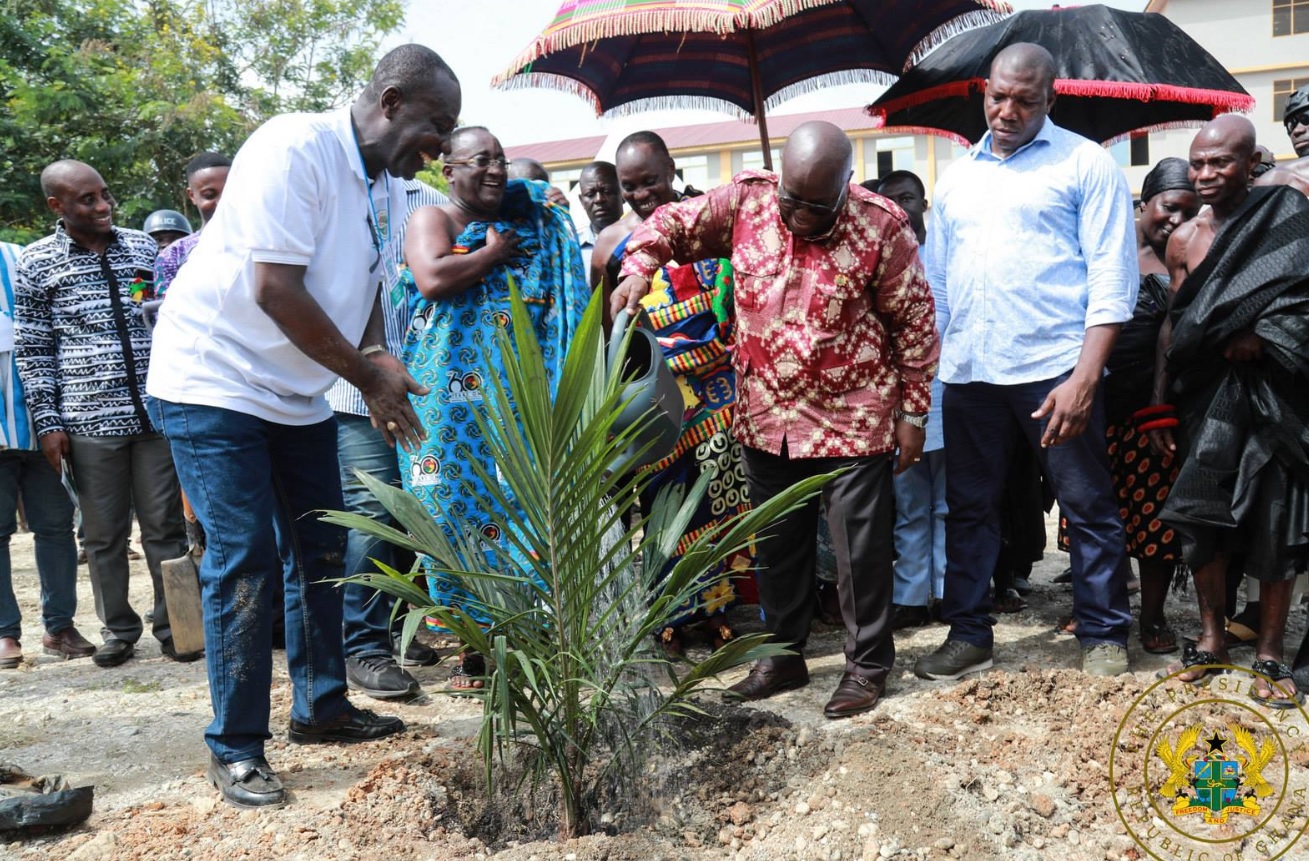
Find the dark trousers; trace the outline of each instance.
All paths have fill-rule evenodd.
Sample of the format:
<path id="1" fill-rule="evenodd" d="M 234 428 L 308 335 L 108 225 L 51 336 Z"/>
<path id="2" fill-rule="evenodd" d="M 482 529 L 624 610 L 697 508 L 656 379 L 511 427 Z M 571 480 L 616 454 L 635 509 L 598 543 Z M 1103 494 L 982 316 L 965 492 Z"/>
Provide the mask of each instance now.
<path id="1" fill-rule="evenodd" d="M 153 588 L 153 635 L 161 642 L 171 637 L 160 569 L 161 562 L 183 556 L 188 548 L 178 480 L 166 438 L 154 432 L 122 436 L 87 436 L 70 434 L 70 460 L 79 495 L 95 607 L 102 624 L 102 636 L 137 643 L 143 631 L 143 622 L 129 602 L 129 565 L 127 555 L 133 508 L 140 524 L 142 544 Z"/>
<path id="2" fill-rule="evenodd" d="M 780 456 L 743 446 L 744 462 L 752 500 L 757 506 L 804 478 L 845 468 L 849 469 L 829 482 L 822 493 L 837 563 L 837 589 L 847 628 L 846 669 L 883 684 L 896 658 L 889 619 L 893 584 L 893 535 L 895 514 L 890 457 L 790 459 L 784 446 Z M 815 587 L 819 501 L 816 496 L 769 526 L 756 539 L 760 601 L 766 627 L 775 640 L 803 652 L 816 606 Z"/>
<path id="3" fill-rule="evenodd" d="M 942 617 L 951 627 L 949 637 L 989 649 L 993 643 L 990 582 L 1001 547 L 1000 508 L 1016 448 L 1023 440 L 1035 450 L 1069 526 L 1073 580 L 1073 614 L 1078 623 L 1077 635 L 1083 648 L 1104 642 L 1125 646 L 1131 621 L 1126 584 L 1129 572 L 1124 533 L 1110 479 L 1102 395 L 1098 390 L 1087 429 L 1075 439 L 1043 450 L 1038 443 L 1045 423 L 1031 418 L 1050 391 L 1069 376 L 1065 374 L 1052 380 L 1006 386 L 978 383 L 945 386 L 943 409 L 948 481 L 947 486 L 946 575 Z"/>

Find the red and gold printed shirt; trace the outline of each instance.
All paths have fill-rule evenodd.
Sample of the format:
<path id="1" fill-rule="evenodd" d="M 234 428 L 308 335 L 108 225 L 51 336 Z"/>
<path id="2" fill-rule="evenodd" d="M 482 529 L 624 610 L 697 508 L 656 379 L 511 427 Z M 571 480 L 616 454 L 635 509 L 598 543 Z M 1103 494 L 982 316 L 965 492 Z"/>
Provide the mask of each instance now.
<path id="1" fill-rule="evenodd" d="M 933 301 L 918 257 L 917 244 L 904 213 L 895 204 L 856 185 L 850 185 L 847 205 L 830 232 L 813 240 L 795 237 L 778 214 L 776 174 L 749 170 L 704 195 L 659 208 L 637 229 L 627 245 L 621 274 L 649 278 L 667 261 L 728 257 L 736 270 L 735 305 L 737 320 L 733 361 L 738 377 L 738 403 L 733 433 L 741 444 L 780 455 L 784 442 L 791 458 L 872 456 L 895 448 L 893 411 L 926 412 L 939 352 Z"/>

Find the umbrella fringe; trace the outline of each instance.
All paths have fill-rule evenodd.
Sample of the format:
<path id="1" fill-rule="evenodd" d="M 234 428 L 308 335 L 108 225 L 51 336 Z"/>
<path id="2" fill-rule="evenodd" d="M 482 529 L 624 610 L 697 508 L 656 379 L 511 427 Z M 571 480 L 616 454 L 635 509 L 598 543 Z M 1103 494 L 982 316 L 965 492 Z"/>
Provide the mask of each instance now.
<path id="1" fill-rule="evenodd" d="M 884 122 L 891 113 L 937 101 L 944 98 L 953 97 L 967 98 L 972 92 L 982 90 L 986 80 L 980 77 L 961 81 L 952 81 L 947 83 L 910 93 L 879 105 L 875 103 L 867 106 L 865 111 L 875 120 L 880 119 Z"/>
<path id="2" fill-rule="evenodd" d="M 1214 105 L 1216 114 L 1227 111 L 1249 111 L 1254 107 L 1255 99 L 1247 93 L 1195 88 L 1164 84 L 1074 79 L 1056 79 L 1055 84 L 1056 93 L 1063 95 L 1135 99 L 1141 101 L 1167 101 L 1191 104 Z"/>
<path id="3" fill-rule="evenodd" d="M 598 115 L 603 118 L 620 118 L 652 111 L 672 110 L 702 110 L 728 114 L 745 123 L 756 123 L 754 115 L 728 100 L 706 96 L 671 95 L 634 100 L 604 111 Z"/>
<path id="4" fill-rule="evenodd" d="M 1161 84 L 1073 79 L 1056 79 L 1054 85 L 1057 94 L 1074 97 L 1110 97 L 1146 101 L 1165 101 L 1215 106 L 1215 114 L 1231 111 L 1247 112 L 1254 107 L 1254 99 L 1248 94 Z M 893 113 L 951 97 L 968 97 L 972 92 L 982 90 L 985 85 L 985 78 L 974 78 L 962 81 L 954 81 L 907 94 L 879 105 L 871 103 L 865 110 L 875 121 L 879 119 L 884 122 Z"/>
<path id="5" fill-rule="evenodd" d="M 784 87 L 765 99 L 765 110 L 770 112 L 791 99 L 833 86 L 870 83 L 879 86 L 890 86 L 896 80 L 896 76 L 879 70 L 867 69 L 849 69 L 816 76 Z"/>
<path id="6" fill-rule="evenodd" d="M 962 136 L 944 129 L 926 126 L 887 126 L 882 123 L 886 120 L 882 117 L 873 116 L 873 127 L 887 136 L 912 135 L 929 135 L 944 138 L 964 148 L 970 148 L 973 144 Z"/>
<path id="7" fill-rule="evenodd" d="M 991 0 L 976 0 L 979 4 L 989 7 L 990 11 L 982 10 L 965 13 L 947 22 L 930 33 L 914 47 L 905 63 L 903 71 L 906 72 L 943 43 L 953 37 L 967 31 L 999 22 L 1012 13 L 1012 8 L 1008 3 Z"/>
<path id="8" fill-rule="evenodd" d="M 497 89 L 504 91 L 527 89 L 550 89 L 566 93 L 581 98 L 590 104 L 598 117 L 602 116 L 602 109 L 597 96 L 591 89 L 575 79 L 551 73 L 525 73 L 514 75 L 503 81 L 498 80 L 492 84 Z"/>
<path id="9" fill-rule="evenodd" d="M 1128 139 L 1156 132 L 1200 128 L 1208 121 L 1202 120 L 1178 120 L 1149 125 L 1112 137 L 1101 142 L 1102 146 L 1108 147 Z M 1215 111 L 1216 116 L 1223 111 Z"/>

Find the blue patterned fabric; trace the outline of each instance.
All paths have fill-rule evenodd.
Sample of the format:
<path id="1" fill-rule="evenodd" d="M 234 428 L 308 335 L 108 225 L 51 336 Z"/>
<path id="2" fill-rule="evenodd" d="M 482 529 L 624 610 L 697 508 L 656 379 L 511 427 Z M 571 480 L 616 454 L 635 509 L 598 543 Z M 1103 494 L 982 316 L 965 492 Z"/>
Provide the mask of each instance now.
<path id="1" fill-rule="evenodd" d="M 475 412 L 483 408 L 483 395 L 492 375 L 505 380 L 505 370 L 496 346 L 495 329 L 510 325 L 509 276 L 513 278 L 524 299 L 543 353 L 553 393 L 570 341 L 578 327 L 591 294 L 570 219 L 565 210 L 545 204 L 544 185 L 516 180 L 508 182 L 498 219 L 493 222 L 472 222 L 454 241 L 456 253 L 472 253 L 484 246 L 489 226 L 521 236 L 521 255 L 494 269 L 482 281 L 452 298 L 428 301 L 415 289 L 412 319 L 404 336 L 402 356 L 412 375 L 432 392 L 414 399 L 414 407 L 429 436 L 414 453 L 397 449 L 403 486 L 414 493 L 452 537 L 455 529 L 469 530 L 509 550 L 501 533 L 507 515 L 494 501 L 471 464 L 479 463 L 488 475 L 497 475 L 496 465 L 476 423 Z M 486 621 L 459 586 L 442 576 L 430 576 L 429 585 L 433 601 L 446 606 L 459 606 L 481 621 Z"/>

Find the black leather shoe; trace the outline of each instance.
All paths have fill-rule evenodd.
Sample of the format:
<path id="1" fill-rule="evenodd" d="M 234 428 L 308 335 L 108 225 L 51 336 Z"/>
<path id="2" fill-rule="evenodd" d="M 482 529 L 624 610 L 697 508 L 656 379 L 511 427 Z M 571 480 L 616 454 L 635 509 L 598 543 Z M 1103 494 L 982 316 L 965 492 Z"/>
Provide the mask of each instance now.
<path id="1" fill-rule="evenodd" d="M 97 648 L 92 658 L 95 664 L 103 668 L 108 668 L 121 665 L 134 655 L 134 644 L 115 638 L 108 638 L 101 647 Z"/>
<path id="2" fill-rule="evenodd" d="M 218 789 L 224 801 L 239 808 L 253 808 L 284 805 L 286 801 L 286 792 L 280 780 L 262 756 L 226 764 L 219 761 L 212 754 L 206 775 L 208 781 Z"/>
<path id="3" fill-rule="evenodd" d="M 750 701 L 768 698 L 775 694 L 807 685 L 809 681 L 809 676 L 804 659 L 798 655 L 779 658 L 761 660 L 755 663 L 747 677 L 724 691 L 723 698 L 727 700 Z"/>
<path id="4" fill-rule="evenodd" d="M 409 645 L 402 653 L 400 648 L 401 640 L 401 635 L 396 631 L 392 636 L 393 655 L 400 667 L 429 666 L 436 664 L 439 660 L 439 656 L 436 650 L 420 642 L 417 638 L 411 639 Z"/>
<path id="5" fill-rule="evenodd" d="M 872 710 L 878 702 L 884 690 L 883 685 L 852 672 L 846 672 L 834 693 L 824 708 L 824 715 L 830 719 L 838 719 L 852 716 Z"/>
<path id="6" fill-rule="evenodd" d="M 371 697 L 378 699 L 392 699 L 413 697 L 421 693 L 421 687 L 415 678 L 400 667 L 390 655 L 349 657 L 345 661 L 347 682 L 351 689 L 360 691 Z"/>
<path id="7" fill-rule="evenodd" d="M 161 642 L 161 651 L 164 656 L 176 662 L 182 663 L 193 662 L 204 657 L 203 650 L 192 652 L 179 653 L 176 649 L 173 637 L 169 637 Z"/>
<path id="8" fill-rule="evenodd" d="M 393 716 L 380 716 L 370 711 L 347 706 L 345 713 L 333 720 L 316 724 L 307 724 L 291 719 L 288 737 L 290 741 L 299 744 L 326 743 L 351 743 L 375 740 L 404 731 L 406 727 L 400 718 Z"/>
<path id="9" fill-rule="evenodd" d="M 891 611 L 891 625 L 893 630 L 900 630 L 909 628 L 926 626 L 932 623 L 931 614 L 927 606 L 893 604 Z"/>

